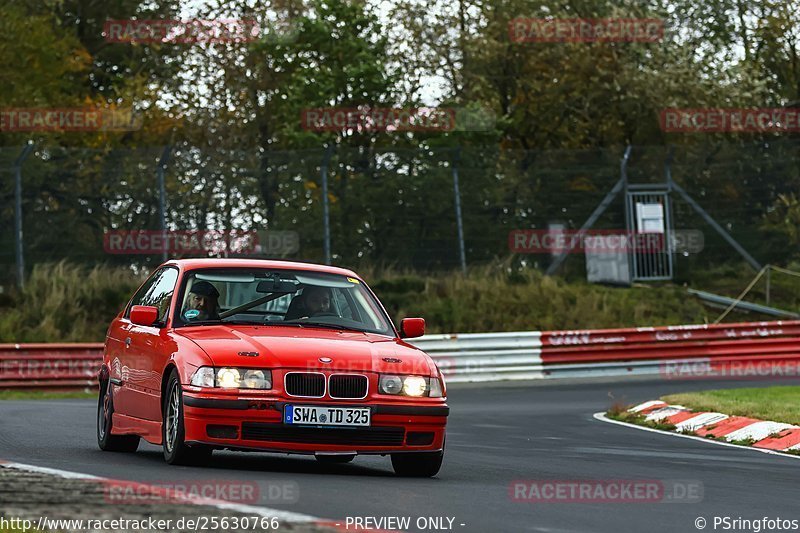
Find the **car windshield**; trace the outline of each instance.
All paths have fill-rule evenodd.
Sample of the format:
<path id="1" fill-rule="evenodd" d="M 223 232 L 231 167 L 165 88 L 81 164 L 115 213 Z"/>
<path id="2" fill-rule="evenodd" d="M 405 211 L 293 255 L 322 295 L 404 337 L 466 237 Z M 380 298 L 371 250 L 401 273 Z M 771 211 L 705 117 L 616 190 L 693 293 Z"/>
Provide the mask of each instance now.
<path id="1" fill-rule="evenodd" d="M 394 335 L 390 323 L 378 302 L 361 281 L 355 278 L 334 274 L 307 271 L 264 269 L 208 269 L 189 272 L 183 284 L 175 323 L 177 327 L 218 323 L 266 325 L 291 325 L 297 327 L 314 327 L 358 331 Z"/>

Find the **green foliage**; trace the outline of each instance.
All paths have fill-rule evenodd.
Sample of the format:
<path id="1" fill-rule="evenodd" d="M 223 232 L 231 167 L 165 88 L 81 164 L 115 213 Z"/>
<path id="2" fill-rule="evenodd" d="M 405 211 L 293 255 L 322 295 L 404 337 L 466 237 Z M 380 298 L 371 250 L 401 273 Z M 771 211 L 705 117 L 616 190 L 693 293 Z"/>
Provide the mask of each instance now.
<path id="1" fill-rule="evenodd" d="M 699 303 L 686 299 L 683 288 L 671 286 L 648 288 L 635 287 L 626 289 L 605 287 L 581 282 L 570 283 L 558 278 L 547 277 L 535 270 L 511 271 L 497 265 L 471 268 L 466 276 L 459 274 L 435 274 L 425 277 L 403 272 L 384 271 L 364 273 L 376 292 L 394 318 L 421 316 L 426 318 L 430 332 L 465 332 L 574 329 L 618 327 L 649 324 L 681 324 L 703 322 L 708 314 Z"/>
<path id="2" fill-rule="evenodd" d="M 89 342 L 102 341 L 110 321 L 119 313 L 142 280 L 128 269 L 97 266 L 91 268 L 63 262 L 55 264 L 40 264 L 35 266 L 22 291 L 12 294 L 13 306 L 0 307 L 0 342 Z"/>
<path id="3" fill-rule="evenodd" d="M 425 317 L 431 333 L 543 330 L 618 327 L 648 324 L 680 324 L 702 322 L 708 317 L 701 305 L 685 299 L 682 288 L 672 287 L 617 289 L 578 283 L 568 283 L 559 279 L 546 277 L 535 271 L 508 272 L 500 265 L 472 269 L 467 276 L 456 273 L 433 274 L 425 277 L 407 272 L 365 268 L 360 271 L 381 300 L 394 320 L 415 316 Z M 22 293 L 12 293 L 0 310 L 0 342 L 38 342 L 101 341 L 111 319 L 120 311 L 142 279 L 128 268 L 100 266 L 88 267 L 62 262 L 36 265 Z"/>

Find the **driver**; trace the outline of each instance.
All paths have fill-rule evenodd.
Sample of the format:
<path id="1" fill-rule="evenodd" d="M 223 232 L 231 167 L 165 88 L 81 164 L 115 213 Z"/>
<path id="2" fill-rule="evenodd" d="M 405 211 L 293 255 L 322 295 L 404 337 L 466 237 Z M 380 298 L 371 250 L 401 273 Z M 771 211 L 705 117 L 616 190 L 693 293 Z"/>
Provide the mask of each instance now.
<path id="1" fill-rule="evenodd" d="M 219 307 L 218 303 L 219 293 L 212 283 L 205 281 L 199 281 L 192 285 L 187 303 L 187 310 L 183 315 L 192 320 L 219 320 Z"/>
<path id="2" fill-rule="evenodd" d="M 331 312 L 331 293 L 329 288 L 317 286 L 308 286 L 304 289 L 303 296 L 303 302 L 305 311 L 309 317 Z"/>

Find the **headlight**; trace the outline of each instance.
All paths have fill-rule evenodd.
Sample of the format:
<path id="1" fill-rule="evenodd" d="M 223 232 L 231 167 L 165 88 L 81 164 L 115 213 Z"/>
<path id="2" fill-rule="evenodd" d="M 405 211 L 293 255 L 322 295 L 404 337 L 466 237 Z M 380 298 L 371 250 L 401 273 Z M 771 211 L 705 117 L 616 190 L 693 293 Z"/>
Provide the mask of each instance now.
<path id="1" fill-rule="evenodd" d="M 402 379 L 399 376 L 387 375 L 380 376 L 380 381 L 379 388 L 381 393 L 388 394 L 398 394 L 402 391 L 403 385 Z"/>
<path id="2" fill-rule="evenodd" d="M 238 369 L 234 368 L 222 368 L 217 370 L 216 382 L 216 386 L 222 388 L 240 388 L 241 382 L 241 375 Z"/>
<path id="3" fill-rule="evenodd" d="M 262 370 L 246 370 L 242 379 L 243 388 L 256 389 L 271 389 L 271 372 Z"/>
<path id="4" fill-rule="evenodd" d="M 231 388 L 268 390 L 272 388 L 272 375 L 270 370 L 225 367 L 215 369 L 211 367 L 201 367 L 195 372 L 190 383 L 194 386 L 212 388 Z"/>
<path id="5" fill-rule="evenodd" d="M 441 397 L 441 387 L 438 379 L 412 375 L 407 376 L 389 375 L 381 375 L 379 381 L 379 391 L 381 394 L 398 395 L 403 395 L 413 397 L 421 397 L 426 396 Z"/>
<path id="6" fill-rule="evenodd" d="M 201 387 L 214 387 L 214 379 L 215 381 L 214 369 L 211 367 L 201 367 L 196 371 L 191 380 L 191 385 Z"/>
<path id="7" fill-rule="evenodd" d="M 425 378 L 418 376 L 409 376 L 404 380 L 403 387 L 403 391 L 406 395 L 416 397 L 421 397 L 427 392 L 428 384 Z"/>

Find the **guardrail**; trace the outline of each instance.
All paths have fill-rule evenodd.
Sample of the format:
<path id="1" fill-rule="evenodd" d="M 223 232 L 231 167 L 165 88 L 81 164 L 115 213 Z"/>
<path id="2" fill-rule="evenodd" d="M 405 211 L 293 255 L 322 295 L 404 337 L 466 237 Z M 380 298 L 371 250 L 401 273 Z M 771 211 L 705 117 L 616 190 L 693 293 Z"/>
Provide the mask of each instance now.
<path id="1" fill-rule="evenodd" d="M 62 390 L 87 388 L 96 386 L 98 373 L 102 359 L 103 343 L 75 343 L 73 344 L 0 344 L 0 389 L 41 389 Z"/>
<path id="2" fill-rule="evenodd" d="M 747 373 L 767 372 L 762 368 L 753 368 L 753 364 L 768 365 L 769 372 L 789 374 L 800 367 L 800 321 L 775 321 L 767 322 L 565 331 L 429 335 L 410 341 L 431 355 L 436 360 L 449 382 L 568 378 L 637 375 L 660 375 L 666 379 L 688 379 L 729 375 L 746 377 Z"/>
<path id="3" fill-rule="evenodd" d="M 641 375 L 659 375 L 666 379 L 688 379 L 715 376 L 759 376 L 759 372 L 783 373 L 793 376 L 800 375 L 800 321 L 765 322 L 591 330 L 427 335 L 410 342 L 434 357 L 449 382 L 459 382 Z M 0 344 L 0 389 L 30 388 L 64 389 L 95 387 L 102 351 L 102 343 L 83 344 Z"/>

